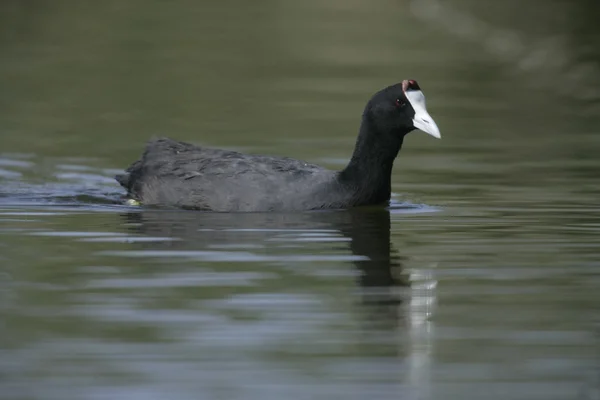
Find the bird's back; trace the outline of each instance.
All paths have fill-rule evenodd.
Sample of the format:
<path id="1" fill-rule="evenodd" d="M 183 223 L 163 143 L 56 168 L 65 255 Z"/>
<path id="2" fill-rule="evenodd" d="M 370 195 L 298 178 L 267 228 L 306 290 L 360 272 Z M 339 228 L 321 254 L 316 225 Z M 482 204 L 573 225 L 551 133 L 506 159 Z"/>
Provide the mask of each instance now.
<path id="1" fill-rule="evenodd" d="M 187 143 L 161 138 L 148 143 L 142 158 L 131 165 L 124 174 L 116 177 L 120 184 L 128 190 L 128 195 L 146 205 L 158 205 L 216 211 L 265 211 L 319 208 L 318 200 L 313 195 L 321 186 L 330 184 L 335 173 L 304 161 L 287 158 L 243 154 L 238 152 L 200 147 Z"/>

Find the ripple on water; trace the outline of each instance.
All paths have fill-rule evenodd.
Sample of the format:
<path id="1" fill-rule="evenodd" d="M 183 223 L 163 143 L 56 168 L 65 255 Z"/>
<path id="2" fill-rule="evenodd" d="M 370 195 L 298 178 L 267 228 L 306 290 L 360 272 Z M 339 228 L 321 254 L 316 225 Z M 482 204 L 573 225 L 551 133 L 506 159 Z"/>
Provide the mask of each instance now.
<path id="1" fill-rule="evenodd" d="M 214 251 L 192 250 L 125 250 L 121 251 L 100 251 L 95 254 L 102 256 L 130 257 L 135 258 L 146 258 L 181 259 L 193 261 L 216 262 L 318 262 L 344 262 L 363 261 L 368 260 L 368 257 L 355 255 L 305 255 L 297 254 L 275 255 L 261 255 L 249 252 L 237 251 Z"/>
<path id="2" fill-rule="evenodd" d="M 30 168 L 36 165 L 32 162 L 19 159 L 0 157 L 0 166 L 6 167 L 23 168 Z"/>
<path id="3" fill-rule="evenodd" d="M 76 231 L 44 231 L 40 232 L 33 232 L 28 235 L 35 236 L 62 237 L 71 237 L 75 238 L 88 237 L 102 237 L 109 236 L 107 237 L 123 236 L 127 235 L 123 233 L 110 232 Z"/>
<path id="4" fill-rule="evenodd" d="M 170 237 L 144 237 L 140 236 L 120 235 L 122 236 L 110 237 L 98 237 L 86 238 L 76 239 L 80 242 L 99 243 L 141 243 L 160 242 L 179 241 L 182 239 Z"/>
<path id="5" fill-rule="evenodd" d="M 69 180 L 85 182 L 86 185 L 95 184 L 112 184 L 115 182 L 113 177 L 109 177 L 97 174 L 76 172 L 71 172 L 67 173 L 55 173 L 56 178 L 63 180 Z"/>
<path id="6" fill-rule="evenodd" d="M 95 167 L 83 164 L 79 165 L 53 159 L 37 159 L 33 156 L 24 161 L 17 155 L 0 156 L 0 178 L 4 181 L 0 191 L 0 202 L 4 205 L 13 205 L 22 208 L 43 204 L 62 205 L 69 204 L 73 205 L 94 204 L 118 204 L 123 193 L 114 179 L 115 170 Z M 24 179 L 25 174 L 34 180 L 41 183 L 30 183 L 31 179 Z M 92 160 L 82 159 L 73 159 L 72 161 L 90 162 Z"/>
<path id="7" fill-rule="evenodd" d="M 337 230 L 329 229 L 299 229 L 277 228 L 230 228 L 222 229 L 202 228 L 197 230 L 200 232 L 211 232 L 215 231 L 232 232 L 264 233 L 279 233 L 281 232 L 286 233 L 290 232 L 299 233 L 337 233 Z"/>
<path id="8" fill-rule="evenodd" d="M 0 177 L 8 179 L 17 179 L 21 177 L 22 177 L 22 173 L 5 169 L 1 168 L 0 169 Z"/>
<path id="9" fill-rule="evenodd" d="M 443 209 L 436 207 L 431 206 L 424 204 L 420 204 L 408 202 L 402 202 L 392 198 L 389 205 L 388 209 L 391 214 L 418 214 L 439 212 Z"/>
<path id="10" fill-rule="evenodd" d="M 314 242 L 318 243 L 333 242 L 349 242 L 353 240 L 349 237 L 344 236 L 338 232 L 322 232 L 322 233 L 311 231 L 313 232 L 301 232 L 289 233 L 281 234 L 271 238 L 266 239 L 266 241 L 275 242 Z"/>
<path id="11" fill-rule="evenodd" d="M 7 216 L 49 216 L 66 215 L 66 213 L 62 212 L 39 211 L 0 211 L 0 216 L 4 215 Z"/>
<path id="12" fill-rule="evenodd" d="M 131 243 L 154 242 L 159 242 L 176 241 L 180 240 L 179 238 L 167 237 L 141 236 L 136 236 L 118 232 L 106 232 L 84 231 L 39 231 L 35 232 L 29 232 L 28 235 L 33 236 L 55 237 L 72 238 L 80 242 L 101 243 Z"/>
<path id="13" fill-rule="evenodd" d="M 147 278 L 117 278 L 90 280 L 85 287 L 96 289 L 139 288 L 164 288 L 187 287 L 237 286 L 249 286 L 253 285 L 255 281 L 276 278 L 275 274 L 263 272 L 240 272 L 230 273 L 206 271 L 199 271 L 197 270 L 192 273 L 160 274 Z"/>

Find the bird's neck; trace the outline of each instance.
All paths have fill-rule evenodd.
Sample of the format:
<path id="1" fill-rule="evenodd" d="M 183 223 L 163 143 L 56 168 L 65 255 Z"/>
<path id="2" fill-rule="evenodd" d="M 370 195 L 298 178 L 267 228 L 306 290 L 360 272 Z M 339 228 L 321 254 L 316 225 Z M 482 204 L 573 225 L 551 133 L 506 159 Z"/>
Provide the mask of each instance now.
<path id="1" fill-rule="evenodd" d="M 378 131 L 374 122 L 365 115 L 362 121 L 354 152 L 350 161 L 346 168 L 339 173 L 339 181 L 352 192 L 358 205 L 378 204 L 389 200 L 391 192 L 391 176 L 394 161 L 401 148 L 404 135 Z"/>

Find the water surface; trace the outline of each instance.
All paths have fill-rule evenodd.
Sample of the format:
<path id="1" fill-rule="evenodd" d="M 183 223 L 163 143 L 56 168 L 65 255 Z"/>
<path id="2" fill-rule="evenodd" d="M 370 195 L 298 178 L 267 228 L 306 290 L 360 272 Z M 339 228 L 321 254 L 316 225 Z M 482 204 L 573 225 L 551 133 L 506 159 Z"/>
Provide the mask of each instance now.
<path id="1" fill-rule="evenodd" d="M 492 6 L 471 0 L 441 3 L 433 0 L 372 3 L 353 1 L 258 2 L 233 1 L 211 5 L 182 1 L 171 4 L 128 0 L 73 6 L 64 1 L 33 6 L 11 1 L 0 5 L 0 291 L 0 397 L 10 399 L 335 399 L 598 399 L 600 388 L 599 268 L 600 216 L 597 154 L 600 146 L 598 26 L 596 2 L 510 1 Z M 298 213 L 212 214 L 125 206 L 113 176 L 139 155 L 144 141 L 159 134 L 206 145 L 299 158 L 341 169 L 351 154 L 363 105 L 378 88 L 408 77 L 419 80 L 444 138 L 440 142 L 417 132 L 410 134 L 394 167 L 391 207 Z"/>

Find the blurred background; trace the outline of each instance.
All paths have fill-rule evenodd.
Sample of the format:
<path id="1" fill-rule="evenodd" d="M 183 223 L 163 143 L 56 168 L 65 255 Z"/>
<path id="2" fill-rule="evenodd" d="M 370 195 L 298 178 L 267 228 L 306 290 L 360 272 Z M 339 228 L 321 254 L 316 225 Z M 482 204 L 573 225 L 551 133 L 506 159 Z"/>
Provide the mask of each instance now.
<path id="1" fill-rule="evenodd" d="M 334 0 L 190 1 L 129 0 L 81 1 L 3 0 L 0 4 L 0 316 L 0 399 L 332 399 L 600 399 L 599 255 L 600 235 L 598 156 L 600 142 L 600 3 L 596 0 Z M 145 210 L 121 205 L 122 190 L 111 177 L 139 156 L 147 139 L 161 135 L 209 146 L 299 158 L 335 169 L 343 168 L 352 151 L 363 107 L 374 91 L 407 78 L 418 79 L 442 134 L 441 142 L 419 132 L 409 134 L 393 170 L 393 203 L 385 210 L 240 216 Z"/>

